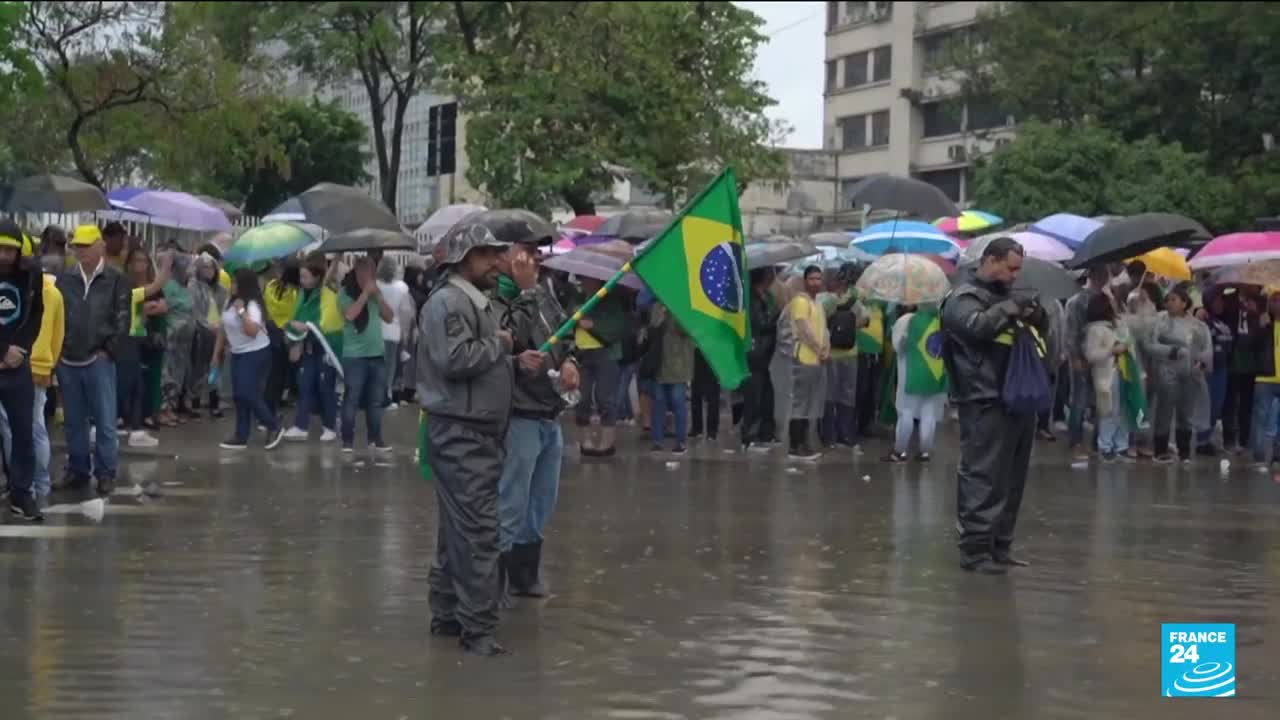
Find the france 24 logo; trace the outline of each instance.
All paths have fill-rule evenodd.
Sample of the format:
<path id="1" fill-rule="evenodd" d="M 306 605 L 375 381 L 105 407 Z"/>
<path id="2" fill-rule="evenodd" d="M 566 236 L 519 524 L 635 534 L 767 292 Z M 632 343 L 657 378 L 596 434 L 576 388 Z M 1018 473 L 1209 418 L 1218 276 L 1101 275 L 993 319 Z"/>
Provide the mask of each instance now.
<path id="1" fill-rule="evenodd" d="M 1162 695 L 1166 697 L 1232 697 L 1236 695 L 1235 624 L 1162 624 Z"/>

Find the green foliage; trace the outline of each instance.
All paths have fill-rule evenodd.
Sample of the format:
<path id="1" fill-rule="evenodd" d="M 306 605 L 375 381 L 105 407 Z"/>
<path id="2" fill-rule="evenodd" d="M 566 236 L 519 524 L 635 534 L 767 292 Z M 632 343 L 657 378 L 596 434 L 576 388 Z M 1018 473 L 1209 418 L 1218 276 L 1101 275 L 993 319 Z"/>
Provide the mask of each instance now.
<path id="1" fill-rule="evenodd" d="M 1133 155 L 1148 158 L 1154 172 L 1168 171 L 1157 159 L 1177 164 L 1196 157 L 1202 169 L 1182 166 L 1197 179 L 1206 171 L 1214 181 L 1201 188 L 1198 197 L 1222 192 L 1222 180 L 1234 187 L 1228 207 L 1200 216 L 1233 228 L 1245 226 L 1258 214 L 1275 214 L 1280 207 L 1258 182 L 1276 162 L 1266 157 L 1263 136 L 1280 126 L 1280 46 L 1273 41 L 1280 32 L 1280 4 L 1246 2 L 1019 2 L 999 4 L 984 25 L 984 44 L 958 56 L 967 94 L 992 93 L 1021 120 L 1037 119 L 1070 128 L 1106 128 L 1122 142 L 1154 144 L 1132 150 Z M 1182 201 L 1185 189 L 1171 185 L 1156 191 L 1139 187 L 1114 204 L 1147 206 L 1158 196 L 1165 202 Z"/>
<path id="2" fill-rule="evenodd" d="M 467 115 L 466 138 L 469 182 L 485 190 L 497 204 L 526 207 L 543 213 L 564 200 L 577 212 L 591 212 L 590 195 L 608 189 L 622 166 L 645 178 L 674 205 L 724 164 L 734 164 L 742 181 L 785 176 L 784 159 L 766 145 L 777 132 L 763 114 L 773 102 L 750 74 L 756 49 L 763 40 L 758 16 L 729 2 L 607 3 L 598 2 L 500 3 L 466 2 L 453 4 L 448 61 L 449 77 Z"/>
<path id="3" fill-rule="evenodd" d="M 1124 215 L 1155 211 L 1178 212 L 1200 220 L 1213 229 L 1227 229 L 1240 212 L 1229 181 L 1209 174 L 1203 153 L 1189 153 L 1176 144 L 1163 144 L 1150 137 L 1134 143 L 1125 142 L 1117 133 L 1091 125 L 1057 129 L 1034 121 L 1019 126 L 1017 139 L 979 162 L 974 175 L 973 194 L 976 204 L 1013 222 L 1031 221 L 1060 211 L 1087 216 Z"/>

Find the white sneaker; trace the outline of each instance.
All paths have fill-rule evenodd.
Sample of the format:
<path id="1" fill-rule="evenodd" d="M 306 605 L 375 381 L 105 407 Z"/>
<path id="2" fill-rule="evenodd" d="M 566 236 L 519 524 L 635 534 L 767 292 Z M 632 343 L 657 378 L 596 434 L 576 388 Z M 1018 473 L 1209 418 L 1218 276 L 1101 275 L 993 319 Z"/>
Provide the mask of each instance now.
<path id="1" fill-rule="evenodd" d="M 132 431 L 129 435 L 128 443 L 129 447 L 138 448 L 153 448 L 159 446 L 159 440 L 143 429 L 136 431 Z"/>
<path id="2" fill-rule="evenodd" d="M 284 439 L 288 441 L 306 441 L 309 435 L 307 431 L 297 427 L 291 427 L 284 432 Z"/>
<path id="3" fill-rule="evenodd" d="M 327 443 L 335 441 L 338 437 L 337 432 L 326 428 L 323 431 L 320 437 L 321 442 Z"/>

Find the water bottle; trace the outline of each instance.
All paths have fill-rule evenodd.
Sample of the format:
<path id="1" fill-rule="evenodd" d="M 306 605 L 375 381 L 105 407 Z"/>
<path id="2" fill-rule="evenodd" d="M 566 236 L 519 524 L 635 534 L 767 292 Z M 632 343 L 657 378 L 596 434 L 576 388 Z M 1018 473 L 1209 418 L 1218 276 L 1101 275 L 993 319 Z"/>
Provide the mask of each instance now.
<path id="1" fill-rule="evenodd" d="M 207 384 L 210 386 L 217 386 L 220 373 L 220 367 L 214 367 L 210 369 L 207 379 Z"/>

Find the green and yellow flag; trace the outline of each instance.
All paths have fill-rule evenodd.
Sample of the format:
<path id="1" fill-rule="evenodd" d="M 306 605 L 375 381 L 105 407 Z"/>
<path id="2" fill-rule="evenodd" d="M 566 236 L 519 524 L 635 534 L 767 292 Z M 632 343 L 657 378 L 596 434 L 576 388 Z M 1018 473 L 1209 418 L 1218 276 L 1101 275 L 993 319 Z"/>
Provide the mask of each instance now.
<path id="1" fill-rule="evenodd" d="M 1122 404 L 1122 409 L 1125 413 L 1132 427 L 1136 429 L 1145 429 L 1148 425 L 1148 409 L 1145 391 L 1138 363 L 1132 349 L 1117 358 L 1117 370 L 1119 375 L 1121 390 L 1119 399 Z"/>
<path id="2" fill-rule="evenodd" d="M 947 378 L 942 356 L 943 341 L 938 312 L 922 311 L 913 314 L 907 325 L 907 333 L 904 349 L 906 377 L 901 381 L 905 382 L 904 391 L 909 394 L 930 396 L 945 392 L 947 388 Z"/>
<path id="3" fill-rule="evenodd" d="M 858 330 L 856 337 L 856 348 L 861 353 L 875 355 L 879 355 L 884 347 L 884 308 L 878 301 L 869 301 L 865 303 L 868 313 L 868 325 Z"/>
<path id="4" fill-rule="evenodd" d="M 693 339 L 724 389 L 734 389 L 749 376 L 746 359 L 749 336 L 747 304 L 748 283 L 736 179 L 733 169 L 729 168 L 699 194 L 630 266 Z"/>

